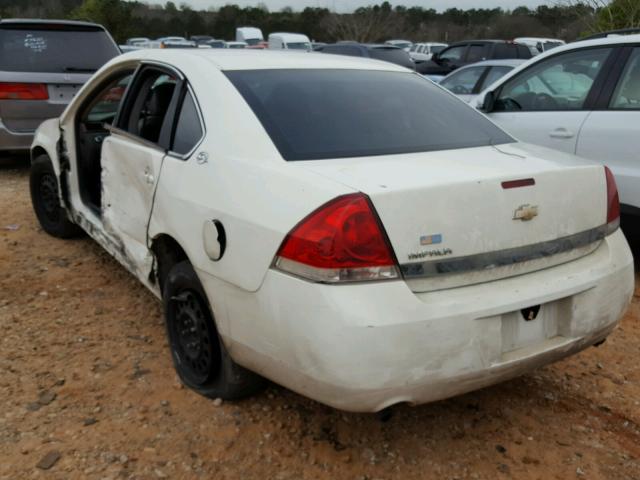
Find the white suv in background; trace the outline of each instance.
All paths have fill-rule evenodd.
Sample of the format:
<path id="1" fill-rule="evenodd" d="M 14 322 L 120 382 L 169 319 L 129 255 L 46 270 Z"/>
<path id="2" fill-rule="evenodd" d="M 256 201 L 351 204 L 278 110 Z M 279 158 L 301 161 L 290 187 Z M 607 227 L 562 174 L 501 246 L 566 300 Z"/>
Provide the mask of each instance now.
<path id="1" fill-rule="evenodd" d="M 410 48 L 409 53 L 411 57 L 415 60 L 420 61 L 426 61 L 431 60 L 434 53 L 438 53 L 448 46 L 448 44 L 442 43 L 416 43 Z"/>
<path id="2" fill-rule="evenodd" d="M 543 53 L 509 73 L 490 86 L 478 97 L 477 106 L 495 122 L 523 141 L 537 144 L 578 155 L 608 165 L 614 173 L 619 189 L 623 213 L 640 216 L 640 35 L 629 35 L 575 42 Z"/>

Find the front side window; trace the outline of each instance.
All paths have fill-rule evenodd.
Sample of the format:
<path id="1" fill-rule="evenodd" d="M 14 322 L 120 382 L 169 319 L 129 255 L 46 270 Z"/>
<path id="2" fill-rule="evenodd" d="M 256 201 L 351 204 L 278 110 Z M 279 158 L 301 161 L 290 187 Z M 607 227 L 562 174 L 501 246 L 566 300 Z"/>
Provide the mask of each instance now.
<path id="1" fill-rule="evenodd" d="M 628 109 L 635 110 L 640 109 L 640 48 L 634 48 L 619 82 L 613 95 L 609 108 L 614 109 Z"/>
<path id="2" fill-rule="evenodd" d="M 458 47 L 453 47 L 443 51 L 438 57 L 443 60 L 456 61 L 461 59 L 465 51 L 466 46 L 456 46 Z"/>
<path id="3" fill-rule="evenodd" d="M 91 103 L 84 116 L 83 121 L 95 124 L 112 123 L 116 115 L 125 93 L 126 89 L 134 74 L 130 71 L 119 76 L 104 89 L 98 95 Z"/>
<path id="4" fill-rule="evenodd" d="M 444 79 L 440 84 L 445 88 L 456 94 L 472 94 L 478 81 L 487 67 L 471 67 L 457 71 Z"/>
<path id="5" fill-rule="evenodd" d="M 413 73 L 383 71 L 322 69 L 304 70 L 279 70 L 227 71 L 226 75 L 255 113 L 284 159 L 290 161 L 385 155 L 485 146 L 513 142 L 512 138 L 479 113 L 445 92 L 431 82 Z"/>
<path id="6" fill-rule="evenodd" d="M 198 143 L 202 137 L 203 133 L 201 125 L 200 119 L 195 101 L 191 94 L 188 90 L 184 98 L 177 121 L 174 137 L 172 150 L 179 154 L 184 155 L 190 152 Z"/>
<path id="7" fill-rule="evenodd" d="M 177 81 L 174 76 L 162 71 L 147 67 L 136 79 L 135 83 L 132 87 L 132 94 L 127 96 L 131 98 L 124 109 L 124 113 L 119 123 L 124 130 L 149 142 L 160 144 L 167 149 L 169 141 L 168 137 L 160 143 L 161 132 L 170 130 L 167 124 L 170 105 L 176 89 Z"/>
<path id="8" fill-rule="evenodd" d="M 578 110 L 582 109 L 593 84 L 603 65 L 611 52 L 611 48 L 600 48 L 576 51 L 563 54 L 542 61 L 509 80 L 502 89 L 494 107 L 496 111 L 506 110 L 527 111 L 564 110 Z"/>

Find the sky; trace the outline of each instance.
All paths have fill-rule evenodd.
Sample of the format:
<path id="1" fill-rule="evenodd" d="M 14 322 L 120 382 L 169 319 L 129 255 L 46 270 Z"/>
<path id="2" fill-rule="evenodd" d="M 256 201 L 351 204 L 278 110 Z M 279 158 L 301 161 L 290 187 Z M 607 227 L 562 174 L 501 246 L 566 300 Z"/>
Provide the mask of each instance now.
<path id="1" fill-rule="evenodd" d="M 340 12 L 348 12 L 362 6 L 380 3 L 384 0 L 252 0 L 172 0 L 178 5 L 185 3 L 195 9 L 207 9 L 212 7 L 216 8 L 228 4 L 236 4 L 242 6 L 254 6 L 262 2 L 272 11 L 277 11 L 285 7 L 291 7 L 295 10 L 300 10 L 308 6 L 315 7 L 325 7 Z M 400 0 L 396 1 L 390 0 L 391 5 L 419 6 L 426 8 L 433 8 L 439 11 L 454 7 L 462 9 L 475 8 L 488 8 L 501 7 L 507 9 L 511 9 L 521 6 L 535 7 L 539 5 L 553 3 L 549 0 Z M 142 0 L 148 3 L 164 4 L 167 0 Z"/>

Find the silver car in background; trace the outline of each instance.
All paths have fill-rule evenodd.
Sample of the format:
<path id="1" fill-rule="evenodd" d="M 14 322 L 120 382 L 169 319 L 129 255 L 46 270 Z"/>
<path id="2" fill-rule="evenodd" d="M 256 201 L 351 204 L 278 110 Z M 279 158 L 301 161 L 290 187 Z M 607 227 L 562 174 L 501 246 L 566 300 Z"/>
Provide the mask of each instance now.
<path id="1" fill-rule="evenodd" d="M 100 25 L 85 22 L 50 20 L 9 19 L 0 21 L 0 151 L 29 150 L 35 130 L 43 120 L 59 116 L 76 93 L 95 71 L 112 58 L 120 54 L 119 48 L 108 32 Z"/>

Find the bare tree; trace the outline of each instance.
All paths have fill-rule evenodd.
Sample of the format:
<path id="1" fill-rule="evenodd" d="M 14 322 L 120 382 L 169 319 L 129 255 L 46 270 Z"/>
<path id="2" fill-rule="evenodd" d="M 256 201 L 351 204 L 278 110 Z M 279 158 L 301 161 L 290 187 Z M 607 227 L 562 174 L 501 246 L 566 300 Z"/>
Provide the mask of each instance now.
<path id="1" fill-rule="evenodd" d="M 583 10 L 582 20 L 586 28 L 591 32 L 599 32 L 618 29 L 640 27 L 640 0 L 562 0 L 555 3 L 560 6 L 571 7 Z"/>
<path id="2" fill-rule="evenodd" d="M 333 13 L 326 19 L 326 29 L 332 38 L 352 40 L 360 42 L 372 42 L 384 40 L 396 35 L 397 32 L 402 31 L 400 21 L 395 14 L 376 10 L 370 7 L 359 9 L 352 14 L 339 14 Z"/>

